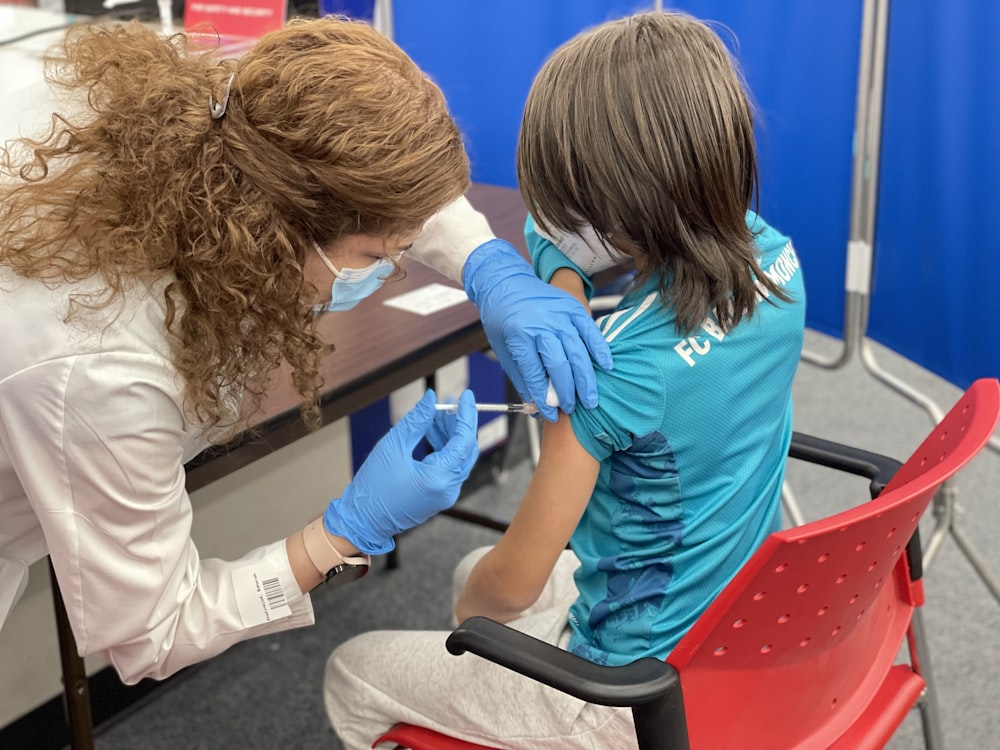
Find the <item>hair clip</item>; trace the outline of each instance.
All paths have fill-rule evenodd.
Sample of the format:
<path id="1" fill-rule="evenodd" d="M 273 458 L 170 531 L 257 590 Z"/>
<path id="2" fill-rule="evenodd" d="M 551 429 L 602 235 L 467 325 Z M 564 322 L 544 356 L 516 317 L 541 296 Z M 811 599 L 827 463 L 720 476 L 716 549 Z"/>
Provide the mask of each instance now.
<path id="1" fill-rule="evenodd" d="M 224 115 L 227 109 L 231 91 L 232 84 L 236 73 L 232 73 L 229 77 L 226 86 L 223 98 L 221 102 L 215 102 L 213 94 L 210 91 L 209 100 L 209 108 L 210 114 L 213 120 L 221 119 Z"/>

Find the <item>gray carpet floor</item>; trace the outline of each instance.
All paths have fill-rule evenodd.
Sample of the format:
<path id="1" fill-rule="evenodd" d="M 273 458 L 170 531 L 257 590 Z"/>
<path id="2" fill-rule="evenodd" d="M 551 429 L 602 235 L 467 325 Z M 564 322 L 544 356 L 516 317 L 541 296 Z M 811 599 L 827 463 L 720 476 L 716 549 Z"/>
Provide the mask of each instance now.
<path id="1" fill-rule="evenodd" d="M 325 659 L 334 646 L 357 633 L 376 628 L 446 628 L 449 622 L 450 570 L 467 551 L 498 540 L 499 532 L 440 516 L 400 539 L 400 567 L 389 571 L 380 563 L 360 583 L 340 589 L 321 589 L 314 597 L 317 625 L 238 645 L 205 665 L 193 669 L 110 726 L 100 728 L 98 750 L 148 750 L 258 748 L 340 749 L 322 707 L 321 685 Z M 924 609 L 947 747 L 953 750 L 988 748 L 1000 746 L 1000 648 L 994 638 L 1000 637 L 1000 607 L 949 532 L 925 574 L 927 604 Z M 802 363 L 795 385 L 795 429 L 905 459 L 934 425 L 926 412 L 875 379 L 857 359 L 835 370 Z M 988 448 L 957 478 L 958 506 L 956 524 L 978 551 L 994 576 L 1000 576 L 1000 454 Z M 496 482 L 491 466 L 485 465 L 461 505 L 509 518 L 529 479 L 531 470 L 523 427 L 512 432 L 506 470 Z M 860 502 L 867 496 L 863 480 L 842 479 L 824 470 L 791 466 L 788 484 L 807 521 Z M 881 365 L 947 410 L 961 394 L 959 389 L 875 344 L 875 356 Z M 895 750 L 922 746 L 920 722 L 913 712 L 888 746 Z M 841 342 L 810 332 L 806 349 L 832 357 L 840 349 Z M 923 539 L 933 530 L 934 518 L 927 514 Z"/>

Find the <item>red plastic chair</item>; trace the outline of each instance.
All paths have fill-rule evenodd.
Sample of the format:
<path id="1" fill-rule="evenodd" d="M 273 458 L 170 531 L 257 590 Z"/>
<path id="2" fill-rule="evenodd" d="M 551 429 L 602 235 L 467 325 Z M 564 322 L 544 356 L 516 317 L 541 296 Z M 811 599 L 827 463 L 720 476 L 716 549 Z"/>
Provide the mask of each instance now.
<path id="1" fill-rule="evenodd" d="M 913 706 L 920 707 L 927 747 L 938 748 L 942 742 L 919 608 L 923 603 L 918 522 L 939 487 L 963 467 L 988 441 L 1000 418 L 1000 381 L 977 380 L 904 465 L 882 456 L 797 434 L 789 456 L 871 478 L 873 500 L 833 516 L 771 535 L 706 610 L 664 662 L 646 657 L 624 667 L 602 667 L 484 618 L 470 618 L 448 638 L 448 650 L 457 655 L 469 651 L 589 702 L 632 707 L 640 750 L 675 748 L 738 749 L 835 748 L 846 750 L 883 747 Z M 481 748 L 417 727 L 398 725 L 377 740 L 417 750 L 473 750 Z M 895 663 L 906 637 L 909 661 Z"/>

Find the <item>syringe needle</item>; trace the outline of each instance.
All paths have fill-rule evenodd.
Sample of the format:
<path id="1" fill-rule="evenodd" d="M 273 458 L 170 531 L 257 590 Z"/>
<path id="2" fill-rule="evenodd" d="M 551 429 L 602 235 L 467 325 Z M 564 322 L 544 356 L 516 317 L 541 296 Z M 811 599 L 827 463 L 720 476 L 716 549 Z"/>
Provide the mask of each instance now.
<path id="1" fill-rule="evenodd" d="M 538 413 L 538 407 L 533 403 L 475 403 L 476 411 L 491 412 L 519 413 L 526 414 L 534 414 Z M 435 409 L 441 411 L 456 411 L 459 405 L 455 404 L 449 404 L 439 403 L 435 405 Z"/>

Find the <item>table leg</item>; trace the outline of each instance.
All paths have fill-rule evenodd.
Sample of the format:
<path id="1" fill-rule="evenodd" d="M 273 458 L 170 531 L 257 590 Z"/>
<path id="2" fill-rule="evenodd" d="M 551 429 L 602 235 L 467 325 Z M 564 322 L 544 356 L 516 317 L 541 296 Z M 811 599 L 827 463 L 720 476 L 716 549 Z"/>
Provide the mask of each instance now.
<path id="1" fill-rule="evenodd" d="M 49 566 L 57 627 L 64 688 L 64 697 L 67 722 L 71 737 L 71 750 L 94 750 L 93 723 L 90 705 L 89 686 L 83 659 L 79 654 L 73 633 L 70 626 L 58 582 L 50 561 Z"/>

